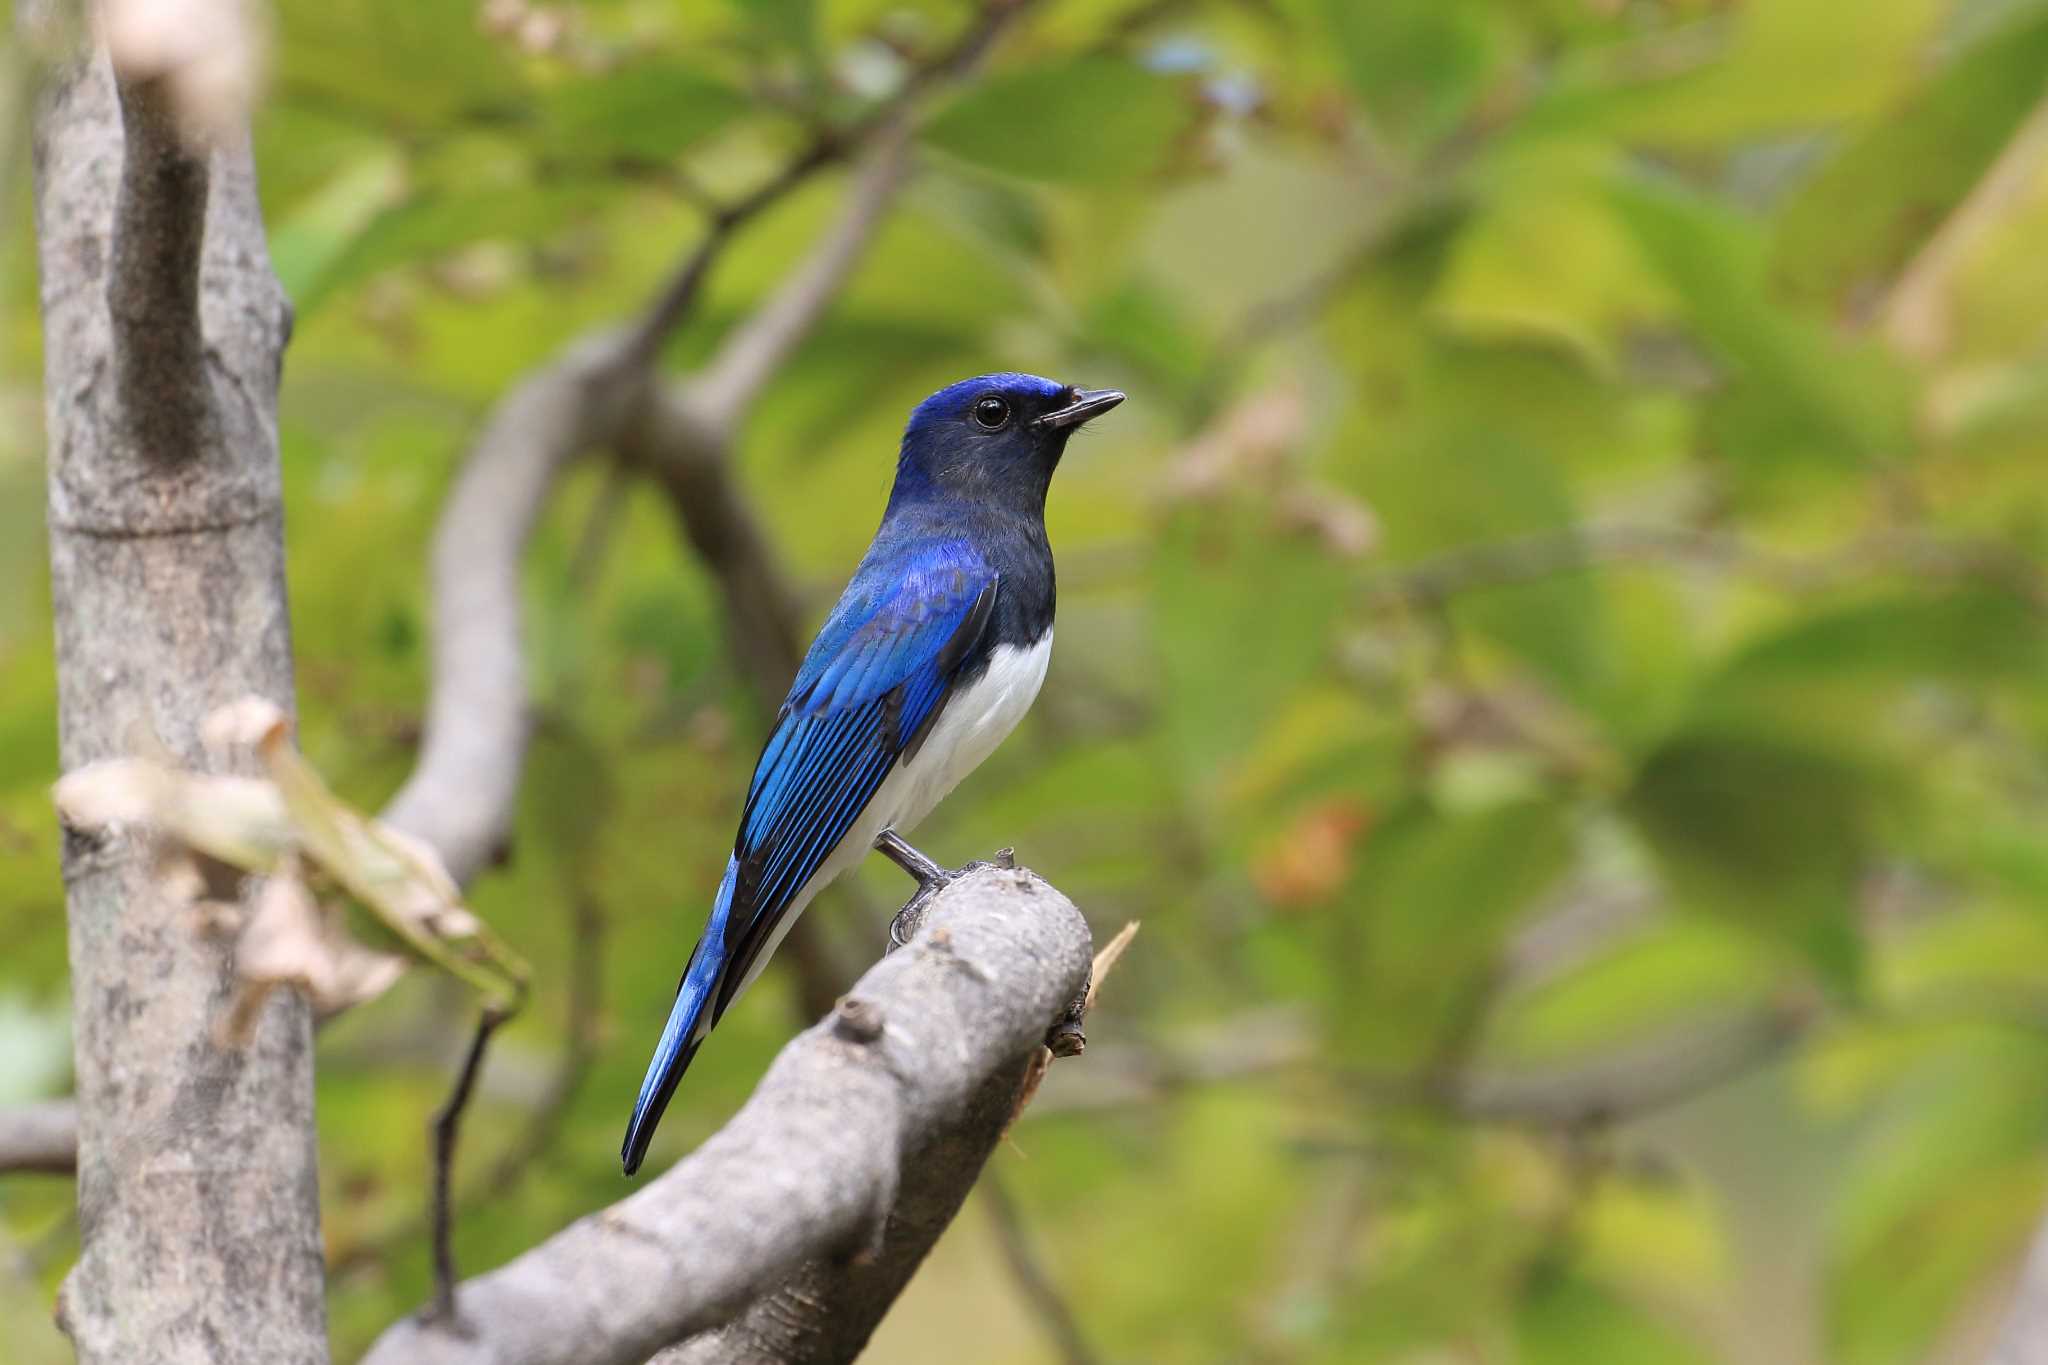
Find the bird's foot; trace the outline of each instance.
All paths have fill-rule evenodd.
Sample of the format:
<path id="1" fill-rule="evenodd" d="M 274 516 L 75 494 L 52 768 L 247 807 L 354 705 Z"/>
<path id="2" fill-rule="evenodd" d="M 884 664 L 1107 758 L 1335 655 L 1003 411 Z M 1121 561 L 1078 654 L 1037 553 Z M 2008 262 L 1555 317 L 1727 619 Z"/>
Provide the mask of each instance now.
<path id="1" fill-rule="evenodd" d="M 874 847 L 917 881 L 919 887 L 892 920 L 889 935 L 889 951 L 905 946 L 914 935 L 932 900 L 956 880 L 975 871 L 991 867 L 1008 869 L 1014 867 L 1013 850 L 1006 848 L 998 851 L 992 860 L 974 860 L 956 869 L 945 869 L 911 846 L 892 829 L 885 829 L 876 839 Z"/>

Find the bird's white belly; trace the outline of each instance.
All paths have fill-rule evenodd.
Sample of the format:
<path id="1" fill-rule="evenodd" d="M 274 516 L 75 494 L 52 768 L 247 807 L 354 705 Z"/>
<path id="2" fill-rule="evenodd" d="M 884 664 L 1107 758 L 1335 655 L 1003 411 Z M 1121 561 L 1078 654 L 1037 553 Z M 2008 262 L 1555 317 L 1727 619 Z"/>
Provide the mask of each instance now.
<path id="1" fill-rule="evenodd" d="M 741 990 L 754 980 L 815 893 L 866 856 L 885 827 L 906 834 L 1012 732 L 1035 700 L 1047 671 L 1052 643 L 1051 629 L 1030 647 L 997 646 L 983 675 L 951 694 L 914 755 L 897 763 L 847 833 L 796 895 L 749 971 Z"/>
<path id="2" fill-rule="evenodd" d="M 923 819 L 956 785 L 983 762 L 1016 727 L 1039 693 L 1048 667 L 1052 639 L 1050 630 L 1030 647 L 997 646 L 983 675 L 951 696 L 914 755 L 896 765 L 871 802 L 861 826 L 872 826 L 859 846 L 864 852 L 884 827 L 906 832 Z"/>

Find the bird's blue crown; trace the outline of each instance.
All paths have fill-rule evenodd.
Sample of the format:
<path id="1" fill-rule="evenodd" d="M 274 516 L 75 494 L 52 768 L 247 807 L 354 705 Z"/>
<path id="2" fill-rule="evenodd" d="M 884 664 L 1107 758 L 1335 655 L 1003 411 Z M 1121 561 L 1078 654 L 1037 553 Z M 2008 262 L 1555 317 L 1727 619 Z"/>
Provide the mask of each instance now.
<path id="1" fill-rule="evenodd" d="M 1020 399 L 1040 404 L 1054 404 L 1067 390 L 1067 386 L 1042 377 L 1018 372 L 997 372 L 958 382 L 935 392 L 912 411 L 905 433 L 906 444 L 917 441 L 942 426 L 956 421 L 967 413 L 970 402 L 984 394 L 992 392 L 1014 401 Z"/>
<path id="2" fill-rule="evenodd" d="M 904 433 L 891 507 L 931 501 L 1013 506 L 1020 511 L 1040 509 L 1069 432 L 1039 426 L 1037 418 L 1065 405 L 1073 390 L 1052 380 L 1021 373 L 999 372 L 953 384 L 930 396 L 913 411 Z"/>

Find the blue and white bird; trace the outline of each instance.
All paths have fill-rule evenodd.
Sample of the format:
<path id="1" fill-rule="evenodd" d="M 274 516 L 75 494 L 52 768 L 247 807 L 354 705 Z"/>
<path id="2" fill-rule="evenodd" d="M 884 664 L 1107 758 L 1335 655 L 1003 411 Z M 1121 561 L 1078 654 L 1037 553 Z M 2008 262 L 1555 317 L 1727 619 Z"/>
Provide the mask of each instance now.
<path id="1" fill-rule="evenodd" d="M 1074 430 L 1125 400 L 1120 391 L 1080 389 L 1030 375 L 1000 372 L 952 385 L 919 404 L 906 427 L 892 490 L 878 532 L 802 664 L 753 773 L 731 857 L 635 1102 L 621 1152 L 627 1175 L 636 1171 L 676 1085 L 713 1026 L 754 979 L 815 893 L 877 847 L 929 888 L 950 876 L 900 839 L 992 751 L 1028 711 L 1045 677 L 1052 642 L 1056 576 L 1043 516 L 1050 481 Z"/>

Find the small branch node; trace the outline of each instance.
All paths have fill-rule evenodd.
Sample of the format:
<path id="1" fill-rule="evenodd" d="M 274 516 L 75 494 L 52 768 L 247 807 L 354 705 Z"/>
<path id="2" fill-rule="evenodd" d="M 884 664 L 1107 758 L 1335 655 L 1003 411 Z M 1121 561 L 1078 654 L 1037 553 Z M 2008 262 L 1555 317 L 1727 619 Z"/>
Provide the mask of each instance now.
<path id="1" fill-rule="evenodd" d="M 835 1036 L 849 1042 L 861 1045 L 868 1045 L 880 1040 L 885 1031 L 885 1018 L 880 1006 L 864 998 L 849 995 L 840 998 L 834 1009 L 833 1030 Z"/>
<path id="2" fill-rule="evenodd" d="M 1055 1058 L 1068 1058 L 1081 1055 L 1086 1050 L 1086 1039 L 1083 1027 L 1083 1022 L 1090 1003 L 1092 972 L 1091 978 L 1068 1004 L 1044 1037 L 1044 1046 Z"/>

